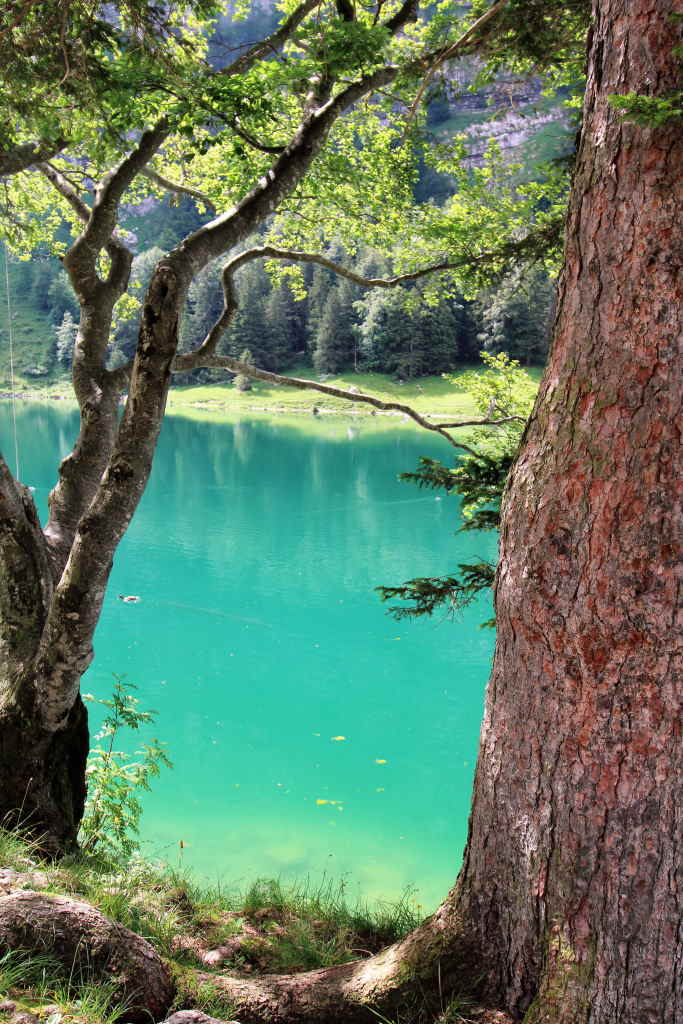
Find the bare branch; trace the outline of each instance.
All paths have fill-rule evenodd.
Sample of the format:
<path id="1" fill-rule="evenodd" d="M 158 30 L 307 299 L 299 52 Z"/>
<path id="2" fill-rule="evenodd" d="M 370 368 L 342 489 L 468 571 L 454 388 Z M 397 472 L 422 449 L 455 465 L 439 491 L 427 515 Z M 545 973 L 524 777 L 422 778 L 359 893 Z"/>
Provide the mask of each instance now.
<path id="1" fill-rule="evenodd" d="M 472 420 L 462 420 L 451 422 L 439 423 L 438 426 L 448 429 L 452 429 L 473 426 L 492 426 L 496 427 L 505 425 L 514 422 L 525 424 L 527 420 L 521 416 L 511 415 L 513 416 L 503 417 L 498 419 L 492 418 L 487 418 Z"/>
<path id="2" fill-rule="evenodd" d="M 394 16 L 390 18 L 384 23 L 386 28 L 393 34 L 404 25 L 409 22 L 413 22 L 417 20 L 419 0 L 406 0 Z"/>
<path id="3" fill-rule="evenodd" d="M 236 271 L 247 263 L 257 259 L 269 258 L 318 264 L 361 286 L 391 288 L 436 272 L 455 268 L 459 264 L 447 261 L 391 278 L 366 278 L 319 254 L 281 249 L 269 244 L 247 250 L 228 261 L 222 271 L 222 283 L 224 298 L 223 310 L 198 348 L 192 352 L 176 355 L 172 367 L 172 373 L 188 372 L 201 367 L 220 368 L 259 380 L 302 389 L 313 390 L 350 401 L 366 403 L 384 411 L 399 412 L 411 418 L 425 429 L 439 433 L 452 445 L 476 456 L 473 449 L 452 437 L 449 430 L 475 426 L 499 427 L 512 422 L 525 423 L 524 418 L 519 416 L 504 416 L 496 418 L 491 415 L 492 411 L 484 418 L 433 423 L 410 406 L 402 403 L 385 402 L 372 396 L 306 379 L 290 377 L 262 370 L 228 356 L 215 355 L 218 342 L 238 307 L 233 278 Z"/>
<path id="4" fill-rule="evenodd" d="M 176 356 L 173 366 L 173 373 L 186 372 L 201 366 L 224 369 L 270 383 L 306 390 L 312 390 L 351 402 L 358 402 L 370 405 L 382 411 L 397 412 L 409 417 L 426 430 L 439 433 L 453 446 L 476 456 L 475 450 L 456 440 L 441 425 L 432 423 L 424 416 L 407 404 L 383 401 L 373 396 L 302 378 L 295 378 L 261 370 L 241 361 L 225 356 L 210 356 L 197 360 L 198 352 Z"/>
<path id="5" fill-rule="evenodd" d="M 86 292 L 89 285 L 97 284 L 112 289 L 116 298 L 123 294 L 127 285 L 133 256 L 121 238 L 112 233 L 105 247 L 111 259 L 111 266 L 107 280 L 104 282 L 88 268 L 89 273 L 83 278 L 79 273 L 81 266 L 78 262 L 72 265 L 76 276 L 72 276 L 72 282 L 78 294 Z M 77 189 L 59 170 L 49 163 L 44 163 L 37 166 L 40 171 L 69 203 L 83 222 L 88 226 L 93 211 L 81 197 Z M 67 269 L 71 273 L 72 267 L 66 262 Z"/>
<path id="6" fill-rule="evenodd" d="M 229 65 L 219 71 L 218 74 L 223 76 L 242 74 L 253 66 L 257 61 L 277 52 L 289 39 L 308 14 L 321 4 L 321 0 L 304 0 L 276 31 L 266 38 L 258 42 Z"/>
<path id="7" fill-rule="evenodd" d="M 215 205 L 208 195 L 198 190 L 180 183 L 174 182 L 163 176 L 151 167 L 146 167 L 140 173 L 161 187 L 168 191 L 178 194 L 187 195 L 198 200 L 204 204 L 211 213 L 215 215 L 216 211 Z"/>
<path id="8" fill-rule="evenodd" d="M 91 208 L 87 205 L 71 182 L 56 168 L 50 162 L 44 162 L 37 165 L 39 171 L 43 174 L 68 202 L 82 221 L 87 224 L 91 214 Z"/>
<path id="9" fill-rule="evenodd" d="M 229 325 L 230 321 L 237 310 L 238 306 L 233 279 L 234 268 L 231 261 L 223 269 L 221 280 L 224 299 L 224 305 L 220 315 L 207 334 L 201 345 L 191 354 L 201 360 L 214 355 L 216 348 L 224 332 Z"/>
<path id="10" fill-rule="evenodd" d="M 448 45 L 435 54 L 432 62 L 411 106 L 408 116 L 409 120 L 413 118 L 425 92 L 437 71 L 445 62 L 455 56 L 462 54 L 463 50 L 472 42 L 477 35 L 507 4 L 508 0 L 498 0 L 485 13 L 481 15 L 459 39 Z"/>
<path id="11" fill-rule="evenodd" d="M 241 127 L 237 119 L 233 119 L 229 123 L 232 128 L 241 139 L 257 150 L 266 154 L 279 155 L 284 152 L 285 145 L 269 145 L 261 143 Z"/>
<path id="12" fill-rule="evenodd" d="M 246 263 L 256 259 L 267 258 L 317 264 L 363 287 L 393 288 L 400 284 L 417 280 L 422 277 L 436 273 L 458 268 L 462 263 L 451 261 L 445 261 L 391 278 L 367 278 L 320 254 L 294 250 L 281 249 L 270 244 L 246 250 L 236 256 L 226 264 L 226 268 L 233 272 Z"/>
<path id="13" fill-rule="evenodd" d="M 97 187 L 90 217 L 84 231 L 71 248 L 66 259 L 73 264 L 80 263 L 93 274 L 96 258 L 100 251 L 106 247 L 112 237 L 116 222 L 118 206 L 123 195 L 137 174 L 141 173 L 162 144 L 168 133 L 166 122 L 162 121 L 153 128 L 143 133 L 136 147 L 114 168 L 105 176 Z"/>

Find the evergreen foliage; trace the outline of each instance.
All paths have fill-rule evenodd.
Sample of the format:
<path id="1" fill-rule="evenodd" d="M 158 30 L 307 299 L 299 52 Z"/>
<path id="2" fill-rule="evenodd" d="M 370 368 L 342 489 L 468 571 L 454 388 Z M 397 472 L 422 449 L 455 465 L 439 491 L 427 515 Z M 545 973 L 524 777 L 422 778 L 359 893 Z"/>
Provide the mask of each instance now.
<path id="1" fill-rule="evenodd" d="M 471 437 L 479 445 L 476 454 L 464 454 L 455 467 L 448 467 L 436 460 L 422 457 L 416 471 L 401 474 L 401 479 L 426 487 L 460 495 L 463 521 L 457 532 L 469 530 L 497 530 L 500 524 L 500 507 L 506 480 L 516 454 L 526 420 L 531 410 L 534 391 L 533 383 L 519 363 L 503 354 L 495 356 L 482 352 L 482 359 L 487 369 L 479 374 L 469 372 L 457 378 L 460 386 L 469 392 L 483 417 L 510 420 L 494 428 L 478 427 Z M 389 612 L 397 619 L 430 615 L 439 607 L 454 615 L 468 606 L 482 593 L 488 591 L 494 582 L 495 563 L 480 561 L 458 564 L 457 573 L 442 577 L 417 577 L 397 586 L 382 586 L 377 588 L 382 601 L 398 600 L 406 603 L 390 607 Z M 482 625 L 493 626 L 496 622 L 491 619 Z"/>
<path id="2" fill-rule="evenodd" d="M 77 332 L 77 326 L 70 311 L 68 310 L 64 312 L 61 324 L 56 329 L 56 359 L 59 364 L 65 367 L 70 368 L 72 364 L 75 343 Z"/>
<path id="3" fill-rule="evenodd" d="M 237 374 L 234 379 L 234 385 L 237 390 L 243 392 L 250 390 L 252 386 L 251 379 L 247 376 L 243 374 Z M 244 349 L 239 356 L 240 362 L 250 365 L 254 365 L 253 355 L 249 349 Z"/>
<path id="4" fill-rule="evenodd" d="M 61 269 L 51 278 L 48 286 L 46 299 L 47 303 L 47 309 L 52 319 L 55 324 L 61 323 L 67 311 L 73 319 L 79 317 L 79 310 L 78 303 L 69 282 L 67 274 Z M 49 271 L 47 266 L 45 266 L 46 278 Z"/>
<path id="5" fill-rule="evenodd" d="M 477 303 L 481 328 L 477 338 L 487 351 L 497 354 L 503 352 L 527 365 L 543 363 L 547 357 L 554 300 L 554 287 L 546 272 L 538 268 L 528 268 L 522 265 L 515 268 L 498 283 L 497 287 L 486 289 L 479 297 Z"/>
<path id="6" fill-rule="evenodd" d="M 349 282 L 345 281 L 333 287 L 328 292 L 323 308 L 318 329 L 315 336 L 312 358 L 314 367 L 320 372 L 334 374 L 350 367 L 358 368 L 357 354 L 358 344 L 352 293 L 355 289 Z"/>

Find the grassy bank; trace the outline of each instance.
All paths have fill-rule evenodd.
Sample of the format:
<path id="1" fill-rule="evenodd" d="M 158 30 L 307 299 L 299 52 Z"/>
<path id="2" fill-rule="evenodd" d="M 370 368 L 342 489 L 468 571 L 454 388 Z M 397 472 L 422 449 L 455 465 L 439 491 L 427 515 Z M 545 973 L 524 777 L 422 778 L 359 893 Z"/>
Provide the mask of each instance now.
<path id="1" fill-rule="evenodd" d="M 169 398 L 169 409 L 176 410 L 191 407 L 222 409 L 236 412 L 247 410 L 311 414 L 315 408 L 323 413 L 339 413 L 347 415 L 369 415 L 372 409 L 363 402 L 351 402 L 315 391 L 254 381 L 249 391 L 241 392 L 230 385 L 213 385 L 173 388 Z M 349 372 L 333 376 L 326 376 L 324 382 L 334 387 L 349 389 L 372 395 L 383 401 L 407 404 L 424 414 L 462 416 L 471 416 L 475 411 L 471 399 L 454 383 L 440 376 L 426 377 L 400 383 L 389 375 Z M 310 368 L 301 366 L 291 369 L 290 376 L 313 380 L 319 379 Z"/>
<path id="2" fill-rule="evenodd" d="M 198 419 L 219 419 L 225 416 L 233 417 L 249 413 L 295 417 L 318 414 L 323 417 L 331 415 L 348 417 L 371 416 L 384 419 L 385 415 L 358 401 L 349 401 L 315 391 L 254 381 L 249 391 L 240 392 L 230 383 L 176 387 L 169 393 L 168 412 Z M 440 376 L 424 377 L 400 383 L 389 375 L 349 372 L 324 379 L 326 384 L 343 389 L 355 389 L 384 401 L 406 404 L 430 418 L 469 418 L 476 415 L 476 410 L 471 396 L 458 385 L 457 372 L 450 380 Z M 17 394 L 24 398 L 40 399 L 73 399 L 71 384 L 65 377 L 56 381 L 41 385 L 20 380 L 17 385 Z M 291 376 L 314 380 L 318 379 L 310 367 L 298 366 L 289 371 Z M 540 380 L 541 368 L 533 367 L 529 372 L 535 380 Z M 401 418 L 400 414 L 390 414 L 390 422 Z M 459 372 L 482 367 L 463 366 Z"/>
<path id="3" fill-rule="evenodd" d="M 347 962 L 371 955 L 403 936 L 419 922 L 419 909 L 409 894 L 395 904 L 364 905 L 348 903 L 344 883 L 329 882 L 315 888 L 307 883 L 288 887 L 273 879 L 259 879 L 242 892 L 199 884 L 187 874 L 136 858 L 124 865 L 80 856 L 54 864 L 39 860 L 30 844 L 10 833 L 0 832 L 0 896 L 25 889 L 85 900 L 110 918 L 145 938 L 172 967 L 178 985 L 177 1008 L 193 1008 L 225 1020 L 233 1012 L 222 994 L 208 982 L 197 986 L 192 976 L 192 967 L 210 973 L 291 973 Z M 113 1001 L 113 987 L 110 982 L 69 972 L 48 954 L 17 949 L 0 951 L 0 1001 L 8 1000 L 48 1024 L 111 1024 L 120 1017 L 125 1020 L 125 1009 Z"/>

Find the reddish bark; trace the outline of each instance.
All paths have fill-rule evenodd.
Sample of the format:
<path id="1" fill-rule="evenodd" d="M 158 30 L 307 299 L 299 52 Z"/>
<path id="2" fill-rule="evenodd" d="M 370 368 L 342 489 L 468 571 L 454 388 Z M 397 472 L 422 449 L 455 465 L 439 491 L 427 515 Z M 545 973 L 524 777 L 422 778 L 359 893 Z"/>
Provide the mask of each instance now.
<path id="1" fill-rule="evenodd" d="M 480 977 L 483 998 L 530 1024 L 676 1024 L 683 1019 L 683 875 L 678 848 L 682 831 L 680 567 L 681 479 L 683 293 L 680 280 L 683 233 L 683 126 L 679 118 L 656 127 L 624 122 L 607 101 L 612 92 L 660 96 L 678 88 L 680 24 L 672 21 L 676 0 L 596 0 L 583 130 L 568 219 L 566 252 L 550 363 L 506 494 L 496 595 L 498 637 L 482 732 L 468 845 L 459 881 L 437 914 L 405 942 L 368 962 L 293 979 L 225 980 L 245 1020 L 312 1021 L 343 1005 L 343 1019 L 361 1019 L 363 1003 L 390 1015 L 410 1005 L 411 992 L 451 991 Z"/>
<path id="2" fill-rule="evenodd" d="M 680 118 L 658 127 L 624 123 L 607 102 L 609 93 L 662 95 L 678 87 L 679 64 L 672 50 L 681 33 L 670 17 L 681 6 L 672 0 L 603 0 L 597 4 L 581 144 L 568 221 L 566 255 L 550 364 L 507 492 L 496 594 L 497 644 L 483 727 L 469 844 L 461 880 L 459 909 L 486 956 L 490 991 L 517 1016 L 535 1004 L 524 1020 L 600 1024 L 670 1024 L 683 1019 L 681 923 L 683 874 L 676 848 L 681 836 L 681 646 L 675 618 L 679 600 L 675 536 L 681 525 L 681 342 L 683 326 L 680 254 L 683 250 L 683 130 Z"/>

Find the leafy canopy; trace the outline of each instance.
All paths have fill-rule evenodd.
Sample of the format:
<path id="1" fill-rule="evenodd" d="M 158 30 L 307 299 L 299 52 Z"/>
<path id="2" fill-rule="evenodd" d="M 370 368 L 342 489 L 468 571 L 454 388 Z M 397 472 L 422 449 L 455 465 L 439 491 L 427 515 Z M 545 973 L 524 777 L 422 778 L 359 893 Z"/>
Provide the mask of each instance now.
<path id="1" fill-rule="evenodd" d="M 446 69 L 448 53 L 488 11 L 497 12 L 461 49 L 479 57 L 482 80 L 506 65 L 520 73 L 547 72 L 550 88 L 575 77 L 587 24 L 587 4 L 523 0 L 465 5 L 457 0 L 444 0 L 433 7 L 412 4 L 417 17 L 394 36 L 389 25 L 407 5 L 397 0 L 353 6 L 353 18 L 344 16 L 347 4 L 285 0 L 277 5 L 282 19 L 270 41 L 236 52 L 226 68 L 213 68 L 207 58 L 207 39 L 220 5 L 203 0 L 168 6 L 137 0 L 101 6 L 80 0 L 15 0 L 0 17 L 0 58 L 6 58 L 0 74 L 0 151 L 33 139 L 59 148 L 50 161 L 90 203 L 93 186 L 138 138 L 140 131 L 164 120 L 169 134 L 150 167 L 158 177 L 138 176 L 125 197 L 130 206 L 167 193 L 158 176 L 192 190 L 201 211 L 227 211 L 240 201 L 273 166 L 305 117 L 310 90 L 333 96 L 381 67 L 397 71 L 386 89 L 376 90 L 338 119 L 307 177 L 281 202 L 269 226 L 270 241 L 285 247 L 317 247 L 340 240 L 352 256 L 357 238 L 392 256 L 397 274 L 448 257 L 463 268 L 453 275 L 462 289 L 473 291 L 492 273 L 499 273 L 526 244 L 526 257 L 556 261 L 567 185 L 565 172 L 550 167 L 537 182 L 528 181 L 491 146 L 482 167 L 470 167 L 462 138 L 436 146 L 416 97 Z M 6 180 L 0 199 L 1 228 L 15 251 L 26 254 L 47 243 L 60 255 L 82 227 L 71 205 L 33 168 Z M 456 193 L 445 205 L 415 204 L 413 191 L 421 159 L 451 176 Z M 246 0 L 236 10 L 246 14 L 252 5 Z"/>

